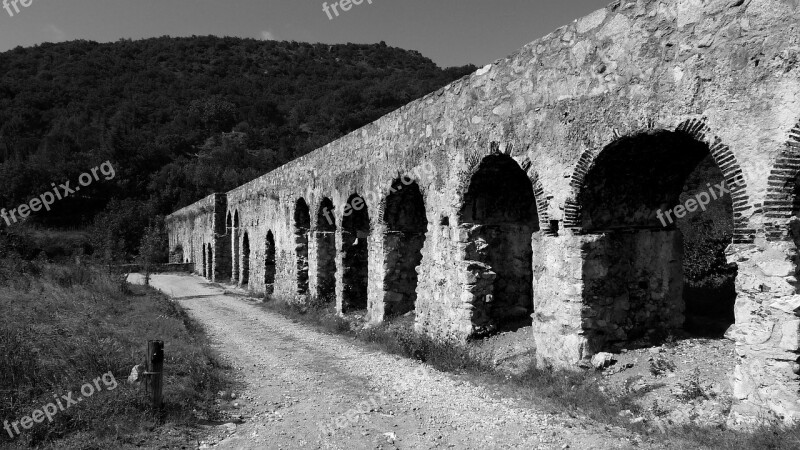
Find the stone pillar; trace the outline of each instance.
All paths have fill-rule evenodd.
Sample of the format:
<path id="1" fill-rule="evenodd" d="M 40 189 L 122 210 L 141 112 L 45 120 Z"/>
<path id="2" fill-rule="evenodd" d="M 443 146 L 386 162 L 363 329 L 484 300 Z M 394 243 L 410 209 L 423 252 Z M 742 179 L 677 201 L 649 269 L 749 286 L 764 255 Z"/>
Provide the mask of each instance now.
<path id="1" fill-rule="evenodd" d="M 726 337 L 736 341 L 737 365 L 731 378 L 735 402 L 728 420 L 729 426 L 745 428 L 766 420 L 781 421 L 787 424 L 800 422 L 800 367 L 798 357 L 800 353 L 800 296 L 796 294 L 797 249 L 793 242 L 768 242 L 759 236 L 753 244 L 734 244 L 727 249 L 728 261 L 739 265 L 736 283 L 735 324 L 726 332 Z"/>
<path id="2" fill-rule="evenodd" d="M 386 224 L 382 223 L 374 224 L 368 241 L 369 251 L 368 310 L 368 322 L 372 325 L 376 325 L 382 323 L 385 319 L 385 306 L 387 300 L 391 301 L 391 298 L 387 298 L 390 293 L 386 291 L 385 278 L 387 267 L 387 249 L 385 245 L 384 237 L 387 229 Z"/>
<path id="3" fill-rule="evenodd" d="M 217 282 L 228 282 L 231 277 L 230 271 L 232 266 L 231 253 L 231 237 L 227 235 L 215 235 L 214 240 L 214 250 L 212 253 L 213 258 L 212 281 Z"/>
<path id="4" fill-rule="evenodd" d="M 336 302 L 336 310 L 339 315 L 343 315 L 344 277 L 344 251 L 345 245 L 343 241 L 344 235 L 341 227 L 337 227 L 336 234 L 336 255 L 335 259 L 336 265 L 336 286 L 335 290 Z"/>
<path id="5" fill-rule="evenodd" d="M 566 235 L 555 237 L 537 236 L 532 240 L 534 274 L 533 285 L 534 309 L 532 327 L 538 365 L 565 368 L 573 367 L 586 356 L 587 339 L 583 334 L 581 313 L 583 302 L 583 261 L 581 253 L 582 240 L 580 236 L 573 236 L 566 230 Z"/>
<path id="6" fill-rule="evenodd" d="M 319 301 L 318 296 L 318 285 L 320 257 L 319 251 L 318 238 L 319 232 L 315 231 L 309 230 L 308 235 L 308 294 L 309 298 Z"/>
<path id="7" fill-rule="evenodd" d="M 466 247 L 471 238 L 461 227 L 441 223 L 428 230 L 426 237 L 426 244 L 423 250 L 423 259 L 418 271 L 418 278 L 415 331 L 447 341 L 463 342 L 470 337 L 473 331 L 472 317 L 474 308 L 473 304 L 474 298 L 469 295 L 471 278 L 468 268 L 470 263 L 466 261 Z"/>
<path id="8" fill-rule="evenodd" d="M 307 304 L 310 295 L 309 282 L 310 271 L 309 262 L 311 254 L 309 247 L 309 241 L 311 237 L 311 232 L 305 228 L 295 229 L 294 237 L 294 259 L 295 294 L 297 303 Z"/>

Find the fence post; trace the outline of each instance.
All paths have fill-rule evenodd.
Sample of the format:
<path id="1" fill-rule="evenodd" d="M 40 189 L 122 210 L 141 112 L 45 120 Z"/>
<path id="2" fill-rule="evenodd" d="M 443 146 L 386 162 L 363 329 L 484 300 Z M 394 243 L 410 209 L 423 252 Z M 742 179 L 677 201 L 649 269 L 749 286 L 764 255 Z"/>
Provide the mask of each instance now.
<path id="1" fill-rule="evenodd" d="M 146 374 L 146 390 L 152 401 L 152 409 L 155 411 L 160 411 L 162 406 L 163 371 L 164 349 L 163 341 L 157 340 L 148 340 L 148 350 Z"/>

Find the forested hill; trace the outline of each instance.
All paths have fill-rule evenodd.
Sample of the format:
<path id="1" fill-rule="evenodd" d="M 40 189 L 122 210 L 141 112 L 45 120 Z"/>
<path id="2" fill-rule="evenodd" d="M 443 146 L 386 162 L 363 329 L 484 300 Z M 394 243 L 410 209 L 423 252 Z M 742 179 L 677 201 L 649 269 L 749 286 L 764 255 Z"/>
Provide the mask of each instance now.
<path id="1" fill-rule="evenodd" d="M 112 181 L 101 181 L 56 204 L 53 211 L 34 216 L 33 220 L 48 225 L 86 226 L 100 210 L 144 216 L 167 213 L 212 193 L 226 191 L 325 144 L 475 70 L 474 66 L 442 69 L 417 52 L 388 47 L 384 43 L 372 45 L 331 45 L 214 37 L 162 38 L 135 41 L 125 40 L 106 44 L 78 41 L 16 49 L 0 54 L 0 207 L 10 208 L 51 188 L 51 184 L 70 180 L 109 159 L 117 173 Z"/>

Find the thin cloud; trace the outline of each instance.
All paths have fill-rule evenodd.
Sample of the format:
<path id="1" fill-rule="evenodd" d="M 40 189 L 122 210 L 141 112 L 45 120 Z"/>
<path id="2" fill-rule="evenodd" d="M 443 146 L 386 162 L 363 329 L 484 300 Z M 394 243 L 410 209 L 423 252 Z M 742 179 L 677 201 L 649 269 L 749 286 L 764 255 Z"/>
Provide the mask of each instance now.
<path id="1" fill-rule="evenodd" d="M 43 28 L 43 32 L 45 37 L 44 40 L 48 42 L 61 42 L 66 40 L 67 36 L 65 32 L 53 24 L 48 24 Z"/>

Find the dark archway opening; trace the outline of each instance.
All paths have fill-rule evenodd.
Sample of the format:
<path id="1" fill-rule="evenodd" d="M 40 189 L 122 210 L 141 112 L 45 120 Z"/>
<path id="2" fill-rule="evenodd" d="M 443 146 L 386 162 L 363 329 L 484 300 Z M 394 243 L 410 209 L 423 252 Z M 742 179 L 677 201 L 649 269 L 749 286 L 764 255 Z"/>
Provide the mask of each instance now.
<path id="1" fill-rule="evenodd" d="M 212 279 L 214 275 L 214 262 L 212 245 L 210 243 L 208 244 L 207 245 L 207 255 L 208 261 L 207 268 L 208 266 L 207 278 Z"/>
<path id="2" fill-rule="evenodd" d="M 248 233 L 246 231 L 243 236 L 242 243 L 242 263 L 241 280 L 241 284 L 243 287 L 249 285 L 249 278 L 250 256 L 250 249 Z"/>
<path id="3" fill-rule="evenodd" d="M 238 210 L 233 215 L 233 225 L 231 234 L 233 250 L 233 263 L 231 281 L 235 284 L 240 278 L 240 262 L 239 233 L 239 227 L 240 227 Z"/>
<path id="4" fill-rule="evenodd" d="M 392 185 L 392 191 L 387 198 L 384 213 L 384 221 L 386 225 L 386 232 L 384 236 L 385 268 L 384 283 L 385 315 L 389 318 L 399 316 L 415 310 L 417 294 L 418 274 L 416 269 L 422 263 L 422 250 L 424 246 L 428 223 L 423 197 L 416 182 L 407 185 L 397 179 Z"/>
<path id="5" fill-rule="evenodd" d="M 229 212 L 226 213 L 225 222 L 219 222 L 215 238 L 215 253 L 217 257 L 212 270 L 217 272 L 213 274 L 215 281 L 226 281 L 232 279 L 232 264 L 231 260 L 232 256 L 232 240 L 231 236 L 233 227 L 232 216 Z"/>
<path id="6" fill-rule="evenodd" d="M 265 292 L 270 295 L 274 293 L 274 287 L 276 271 L 276 251 L 274 237 L 271 230 L 267 232 L 265 243 Z"/>
<path id="7" fill-rule="evenodd" d="M 315 233 L 316 248 L 317 254 L 317 296 L 319 301 L 326 303 L 335 301 L 336 271 L 336 226 L 334 212 L 334 205 L 330 199 L 326 198 L 321 203 L 317 217 L 317 229 Z"/>
<path id="8" fill-rule="evenodd" d="M 297 294 L 304 295 L 308 293 L 309 281 L 309 259 L 308 261 L 309 251 L 308 247 L 309 241 L 309 234 L 311 225 L 309 209 L 305 200 L 301 198 L 296 202 L 294 215 L 295 237 L 295 246 L 297 270 Z"/>
<path id="9" fill-rule="evenodd" d="M 170 253 L 170 262 L 173 263 L 184 263 L 184 253 L 183 248 L 181 245 L 177 245 Z"/>
<path id="10" fill-rule="evenodd" d="M 710 153 L 698 165 L 686 180 L 678 203 L 684 206 L 689 199 L 710 197 L 709 189 L 716 189 L 717 200 L 712 198 L 705 208 L 687 212 L 685 218 L 677 218 L 676 225 L 683 237 L 683 263 L 684 283 L 683 296 L 686 308 L 685 330 L 694 335 L 709 337 L 722 337 L 728 328 L 735 322 L 734 307 L 736 297 L 735 282 L 737 271 L 736 264 L 727 264 L 725 252 L 727 247 L 733 240 L 733 204 L 730 193 L 719 193 L 719 187 L 725 178 Z"/>
<path id="11" fill-rule="evenodd" d="M 583 241 L 583 326 L 592 351 L 659 343 L 668 336 L 680 335 L 684 330 L 707 335 L 721 334 L 733 321 L 731 290 L 735 273 L 724 262 L 724 249 L 731 242 L 732 216 L 729 196 L 717 197 L 718 192 L 711 183 L 721 182 L 722 176 L 712 157 L 708 146 L 687 133 L 658 130 L 623 138 L 605 147 L 586 176 L 578 199 L 582 212 L 582 230 L 596 238 Z M 708 277 L 723 282 L 719 285 L 702 284 Z M 697 196 L 702 193 L 702 208 Z M 716 296 L 711 301 L 709 290 Z"/>
<path id="12" fill-rule="evenodd" d="M 367 309 L 368 305 L 368 239 L 370 232 L 370 221 L 366 203 L 363 198 L 354 193 L 349 199 L 343 210 L 342 233 L 343 273 L 343 294 L 342 313 Z"/>
<path id="13" fill-rule="evenodd" d="M 510 156 L 497 154 L 485 157 L 472 177 L 459 216 L 461 229 L 467 236 L 466 258 L 470 274 L 467 278 L 474 281 L 464 287 L 473 297 L 473 337 L 482 337 L 505 331 L 514 331 L 532 324 L 533 306 L 532 233 L 539 231 L 539 221 L 532 184 L 524 171 Z"/>
<path id="14" fill-rule="evenodd" d="M 207 266 L 207 255 L 206 248 L 205 244 L 202 244 L 202 276 L 204 277 L 208 277 Z"/>

